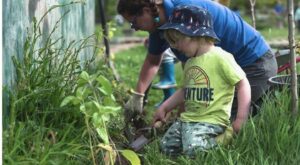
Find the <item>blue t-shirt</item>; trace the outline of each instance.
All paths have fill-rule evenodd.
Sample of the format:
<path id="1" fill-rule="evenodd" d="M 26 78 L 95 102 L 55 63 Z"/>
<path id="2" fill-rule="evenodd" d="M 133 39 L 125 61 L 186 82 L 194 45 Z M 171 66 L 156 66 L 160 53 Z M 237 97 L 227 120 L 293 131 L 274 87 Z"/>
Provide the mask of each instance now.
<path id="1" fill-rule="evenodd" d="M 164 7 L 167 18 L 171 15 L 174 8 L 179 5 L 191 5 L 203 8 L 207 10 L 211 13 L 214 25 L 214 30 L 220 40 L 216 45 L 233 54 L 235 59 L 240 66 L 243 67 L 251 64 L 267 52 L 270 48 L 269 46 L 259 32 L 258 32 L 230 9 L 216 2 L 209 0 L 164 0 Z M 149 46 L 148 50 L 150 54 L 159 55 L 170 46 L 168 44 L 163 37 L 162 31 L 158 30 L 150 34 L 149 39 Z M 175 54 L 179 60 L 184 62 L 188 59 L 183 54 L 176 50 L 172 49 Z"/>

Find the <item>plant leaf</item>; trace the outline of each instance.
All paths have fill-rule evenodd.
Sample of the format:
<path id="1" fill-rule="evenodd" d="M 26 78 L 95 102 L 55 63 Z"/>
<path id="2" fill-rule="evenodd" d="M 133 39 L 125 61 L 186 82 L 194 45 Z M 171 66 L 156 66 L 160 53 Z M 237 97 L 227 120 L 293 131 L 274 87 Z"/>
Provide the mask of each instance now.
<path id="1" fill-rule="evenodd" d="M 102 93 L 105 95 L 109 95 L 108 94 L 105 90 L 105 89 L 98 87 L 97 89 Z"/>
<path id="2" fill-rule="evenodd" d="M 79 86 L 81 86 L 89 82 L 89 74 L 86 72 L 84 71 L 80 74 L 79 78 L 78 82 L 77 82 Z"/>
<path id="3" fill-rule="evenodd" d="M 93 112 L 92 119 L 93 123 L 95 127 L 103 127 L 103 122 L 104 120 L 102 118 L 103 115 L 100 116 L 100 114 L 96 112 L 94 114 Z"/>
<path id="4" fill-rule="evenodd" d="M 128 160 L 129 160 L 132 165 L 141 165 L 141 162 L 138 156 L 134 151 L 130 150 L 120 150 L 121 154 Z"/>
<path id="5" fill-rule="evenodd" d="M 117 101 L 116 100 L 113 94 L 110 95 L 110 96 L 113 101 Z"/>
<path id="6" fill-rule="evenodd" d="M 110 118 L 109 114 L 105 114 L 101 115 L 101 117 L 102 121 L 107 122 L 111 119 Z"/>
<path id="7" fill-rule="evenodd" d="M 101 86 L 102 91 L 103 89 L 107 94 L 108 95 L 112 94 L 112 85 L 111 84 L 104 76 L 100 75 L 96 80 L 100 83 L 102 87 Z"/>
<path id="8" fill-rule="evenodd" d="M 82 71 L 82 72 L 79 77 L 82 79 L 87 80 L 85 81 L 89 81 L 89 77 L 90 77 L 88 73 L 86 71 Z"/>
<path id="9" fill-rule="evenodd" d="M 78 88 L 77 87 L 76 93 L 76 97 L 81 98 L 82 98 L 83 94 L 85 90 L 85 87 L 83 86 Z"/>
<path id="10" fill-rule="evenodd" d="M 68 97 L 64 98 L 60 105 L 60 107 L 62 107 L 68 104 L 74 100 L 75 99 L 77 98 L 74 96 L 66 96 Z"/>
<path id="11" fill-rule="evenodd" d="M 82 111 L 85 115 L 89 116 L 93 116 L 94 113 L 97 112 L 97 109 L 94 103 L 92 102 L 87 102 L 82 105 L 80 107 L 81 113 Z"/>
<path id="12" fill-rule="evenodd" d="M 106 106 L 114 106 L 115 105 L 115 101 L 110 97 L 106 96 L 103 98 L 103 104 Z"/>
<path id="13" fill-rule="evenodd" d="M 104 144 L 109 144 L 109 140 L 108 135 L 106 131 L 106 128 L 96 128 L 96 130 L 98 134 L 104 142 Z"/>

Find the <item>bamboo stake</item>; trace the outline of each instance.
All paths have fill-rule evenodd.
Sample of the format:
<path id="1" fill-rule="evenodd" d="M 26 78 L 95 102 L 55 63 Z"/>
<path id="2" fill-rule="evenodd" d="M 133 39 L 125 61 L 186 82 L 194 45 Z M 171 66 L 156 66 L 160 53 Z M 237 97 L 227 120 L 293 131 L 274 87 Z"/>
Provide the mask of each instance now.
<path id="1" fill-rule="evenodd" d="M 104 7 L 104 1 L 102 0 L 97 1 L 99 2 L 100 12 L 101 23 L 103 31 L 103 36 L 104 36 L 103 38 L 105 46 L 106 61 L 108 65 L 108 67 L 112 69 L 114 76 L 114 78 L 117 80 L 115 81 L 120 81 L 120 78 L 114 66 L 114 64 L 110 58 L 110 48 L 108 38 L 108 30 L 106 22 Z"/>
<path id="2" fill-rule="evenodd" d="M 294 11 L 293 13 L 294 8 L 294 4 L 293 0 L 288 0 L 288 22 L 289 36 L 288 34 L 289 42 L 290 53 L 291 69 L 291 78 L 292 76 L 291 83 L 292 102 L 291 104 L 292 110 L 291 110 L 293 115 L 296 116 L 298 112 L 298 97 L 297 92 L 298 94 L 297 81 L 297 75 L 296 64 L 295 47 L 294 30 L 295 32 L 294 15 Z"/>
<path id="3" fill-rule="evenodd" d="M 255 9 L 254 11 L 255 8 L 256 0 L 250 0 L 251 8 L 252 22 L 253 28 L 256 29 L 256 24 L 255 13 Z"/>

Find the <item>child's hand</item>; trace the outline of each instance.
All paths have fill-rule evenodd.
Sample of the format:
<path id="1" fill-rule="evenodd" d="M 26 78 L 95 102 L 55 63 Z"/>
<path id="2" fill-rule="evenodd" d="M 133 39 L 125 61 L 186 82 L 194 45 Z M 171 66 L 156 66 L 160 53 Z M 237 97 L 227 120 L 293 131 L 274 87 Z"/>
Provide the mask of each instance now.
<path id="1" fill-rule="evenodd" d="M 242 126 L 244 122 L 244 120 L 242 119 L 237 118 L 232 124 L 233 129 L 235 133 L 239 133 L 239 131 L 240 131 Z"/>
<path id="2" fill-rule="evenodd" d="M 158 108 L 154 114 L 152 123 L 153 127 L 157 121 L 159 121 L 166 122 L 166 121 L 165 117 L 166 113 L 164 110 L 164 109 L 159 108 L 159 110 Z"/>

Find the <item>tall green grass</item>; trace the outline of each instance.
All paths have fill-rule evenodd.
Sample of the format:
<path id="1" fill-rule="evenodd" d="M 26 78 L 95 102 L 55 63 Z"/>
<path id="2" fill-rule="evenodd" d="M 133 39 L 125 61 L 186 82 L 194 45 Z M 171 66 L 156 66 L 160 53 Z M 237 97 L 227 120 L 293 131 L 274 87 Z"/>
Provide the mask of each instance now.
<path id="1" fill-rule="evenodd" d="M 65 97 L 74 93 L 79 74 L 84 70 L 91 71 L 95 64 L 94 59 L 97 53 L 101 54 L 95 45 L 98 36 L 91 36 L 78 41 L 72 41 L 66 44 L 63 37 L 55 38 L 54 36 L 61 21 L 60 17 L 48 36 L 43 36 L 40 27 L 42 21 L 35 20 L 29 30 L 28 36 L 25 41 L 23 58 L 12 57 L 16 71 L 16 80 L 12 89 L 6 89 L 10 99 L 9 110 L 9 116 L 4 117 L 3 140 L 3 164 L 10 164 L 90 164 L 93 157 L 91 157 L 89 136 L 85 124 L 84 116 L 78 110 L 73 107 L 60 107 L 60 103 Z M 93 49 L 91 56 L 83 61 L 79 61 L 79 55 L 86 49 Z M 102 163 L 102 152 L 95 150 L 97 154 L 97 163 Z M 98 69 L 104 73 L 110 73 L 106 67 L 103 67 L 99 62 Z M 53 9 L 64 6 L 53 6 L 42 18 Z"/>

